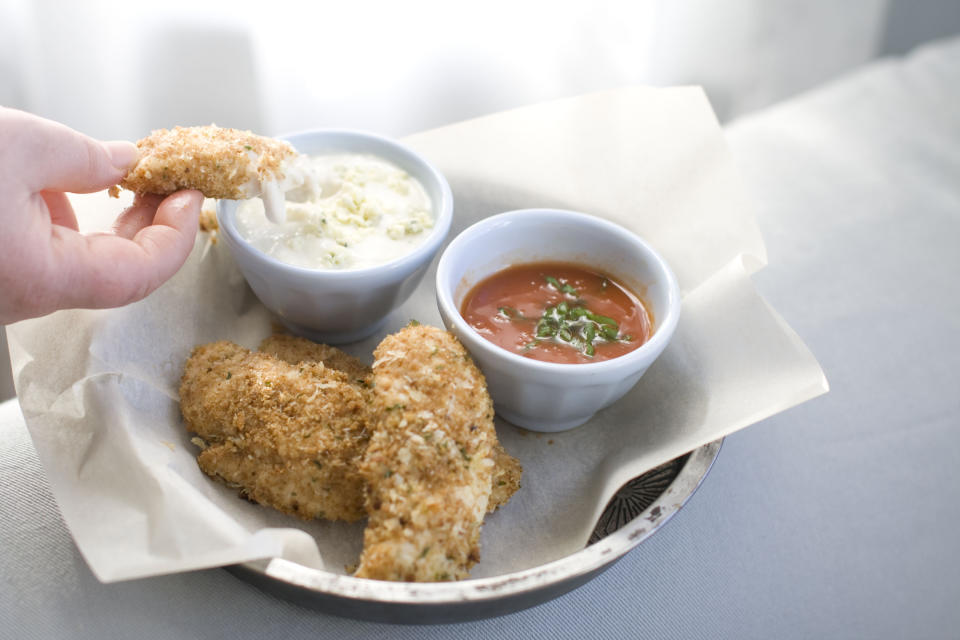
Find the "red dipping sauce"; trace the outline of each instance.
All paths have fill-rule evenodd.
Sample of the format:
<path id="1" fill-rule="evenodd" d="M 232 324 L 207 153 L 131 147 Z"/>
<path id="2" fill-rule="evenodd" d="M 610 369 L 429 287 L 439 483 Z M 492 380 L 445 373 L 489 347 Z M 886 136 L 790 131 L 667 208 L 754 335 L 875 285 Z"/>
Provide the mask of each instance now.
<path id="1" fill-rule="evenodd" d="M 651 313 L 640 297 L 609 276 L 580 265 L 568 263 L 543 262 L 514 265 L 491 275 L 474 286 L 464 298 L 461 308 L 462 317 L 487 340 L 516 354 L 546 362 L 570 364 L 591 363 L 615 358 L 638 348 L 650 337 L 653 324 Z"/>

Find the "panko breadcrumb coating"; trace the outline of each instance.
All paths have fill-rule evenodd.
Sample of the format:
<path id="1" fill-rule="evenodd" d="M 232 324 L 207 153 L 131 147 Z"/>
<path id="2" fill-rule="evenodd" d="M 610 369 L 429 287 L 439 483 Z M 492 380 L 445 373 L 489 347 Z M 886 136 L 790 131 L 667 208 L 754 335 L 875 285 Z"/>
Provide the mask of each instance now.
<path id="1" fill-rule="evenodd" d="M 204 472 L 236 488 L 253 501 L 302 518 L 358 520 L 376 503 L 365 537 L 364 561 L 357 575 L 374 578 L 416 580 L 462 579 L 478 557 L 477 539 L 484 509 L 492 512 L 518 491 L 522 467 L 498 442 L 492 423 L 493 412 L 482 376 L 455 338 L 437 328 L 407 329 L 384 340 L 376 352 L 378 372 L 337 348 L 281 333 L 265 339 L 254 353 L 226 340 L 197 347 L 187 361 L 180 388 L 181 411 L 202 450 L 197 461 Z M 394 501 L 397 482 L 411 490 L 405 501 Z M 376 446 L 364 458 L 374 426 L 381 430 Z"/>
<path id="2" fill-rule="evenodd" d="M 137 142 L 140 153 L 140 159 L 119 185 L 135 193 L 167 195 L 183 189 L 197 189 L 209 198 L 244 199 L 260 195 L 262 182 L 283 179 L 282 162 L 296 155 L 294 148 L 287 142 L 261 136 L 249 132 L 210 125 L 157 130 Z"/>
<path id="3" fill-rule="evenodd" d="M 189 430 L 198 434 L 203 450 L 197 459 L 202 471 L 240 489 L 244 495 L 253 501 L 305 519 L 320 518 L 353 521 L 363 517 L 364 480 L 357 469 L 369 438 L 367 398 L 345 373 L 315 361 L 293 364 L 262 352 L 252 352 L 230 342 L 222 341 L 197 347 L 187 361 L 180 388 L 181 410 Z"/>
<path id="4" fill-rule="evenodd" d="M 276 334 L 262 341 L 259 350 L 293 364 L 304 362 L 322 362 L 328 367 L 344 372 L 350 380 L 361 386 L 361 392 L 369 393 L 372 388 L 372 369 L 357 359 L 334 347 L 313 342 L 304 338 L 283 334 Z M 491 496 L 487 511 L 492 512 L 507 502 L 520 487 L 522 467 L 519 461 L 505 450 L 499 442 L 495 442 L 493 452 L 494 465 Z"/>
<path id="5" fill-rule="evenodd" d="M 508 502 L 513 495 L 520 489 L 520 483 L 522 475 L 522 466 L 518 459 L 509 454 L 498 440 L 494 445 L 492 455 L 494 462 L 491 493 L 488 505 L 488 512 L 492 512 Z"/>
<path id="6" fill-rule="evenodd" d="M 479 558 L 479 534 L 490 497 L 496 439 L 493 408 L 482 374 L 453 335 L 434 327 L 413 325 L 385 338 L 375 350 L 373 389 L 374 430 L 360 468 L 368 483 L 368 524 L 364 534 L 364 549 L 355 576 L 374 579 L 413 581 L 439 581 L 465 578 Z"/>
<path id="7" fill-rule="evenodd" d="M 217 232 L 219 231 L 219 223 L 217 217 L 216 211 L 214 206 L 208 206 L 209 200 L 204 202 L 204 205 L 201 210 L 198 222 L 200 231 L 212 233 L 215 241 Z"/>
<path id="8" fill-rule="evenodd" d="M 339 349 L 325 344 L 316 343 L 304 338 L 283 334 L 275 334 L 264 340 L 259 347 L 260 351 L 267 353 L 292 364 L 303 362 L 317 363 L 321 362 L 328 367 L 347 374 L 350 381 L 358 384 L 365 388 L 369 388 L 372 371 L 369 366 Z"/>

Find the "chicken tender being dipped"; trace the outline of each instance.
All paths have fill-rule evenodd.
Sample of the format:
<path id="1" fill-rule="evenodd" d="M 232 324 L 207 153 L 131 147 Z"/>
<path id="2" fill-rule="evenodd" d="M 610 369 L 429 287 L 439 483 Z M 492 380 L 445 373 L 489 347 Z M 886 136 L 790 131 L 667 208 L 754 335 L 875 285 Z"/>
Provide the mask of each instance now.
<path id="1" fill-rule="evenodd" d="M 419 325 L 406 328 L 384 339 L 374 353 L 373 378 L 373 433 L 360 469 L 368 484 L 367 506 L 369 518 L 364 537 L 364 549 L 355 576 L 382 580 L 431 581 L 462 579 L 479 558 L 479 533 L 490 499 L 494 464 L 493 453 L 497 443 L 493 422 L 494 411 L 483 377 L 462 346 L 451 334 L 434 327 Z"/>
<path id="2" fill-rule="evenodd" d="M 189 430 L 198 434 L 203 450 L 197 458 L 202 471 L 235 487 L 253 501 L 305 519 L 318 518 L 353 521 L 363 518 L 364 480 L 357 470 L 369 439 L 368 419 L 370 414 L 367 397 L 347 374 L 325 365 L 322 361 L 293 364 L 263 352 L 252 352 L 230 342 L 223 341 L 196 347 L 187 362 L 180 386 L 181 410 Z"/>
<path id="3" fill-rule="evenodd" d="M 121 183 L 121 187 L 140 194 L 170 194 L 182 189 L 198 189 L 208 198 L 243 199 L 258 197 L 263 198 L 268 218 L 277 223 L 285 218 L 284 193 L 301 187 L 315 189 L 314 179 L 308 162 L 287 142 L 256 135 L 250 132 L 210 125 L 157 130 L 137 142 L 141 157 Z"/>

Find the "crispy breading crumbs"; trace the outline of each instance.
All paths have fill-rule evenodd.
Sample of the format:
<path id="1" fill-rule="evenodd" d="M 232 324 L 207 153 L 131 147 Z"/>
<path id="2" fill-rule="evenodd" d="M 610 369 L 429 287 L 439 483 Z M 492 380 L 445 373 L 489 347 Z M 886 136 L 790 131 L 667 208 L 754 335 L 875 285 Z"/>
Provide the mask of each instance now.
<path id="1" fill-rule="evenodd" d="M 369 366 L 339 349 L 328 345 L 313 342 L 303 338 L 282 334 L 276 334 L 264 340 L 259 346 L 259 350 L 272 355 L 291 364 L 321 362 L 331 368 L 345 373 L 351 381 L 360 384 L 365 388 L 369 388 L 369 378 L 372 372 Z"/>
<path id="2" fill-rule="evenodd" d="M 252 352 L 225 340 L 195 348 L 187 363 L 180 385 L 181 409 L 189 430 L 197 434 L 206 445 L 197 458 L 203 472 L 241 488 L 246 498 L 305 519 L 320 518 L 353 521 L 364 517 L 363 503 L 364 481 L 356 470 L 369 438 L 367 400 L 360 388 L 351 383 L 347 374 L 326 366 L 321 362 L 292 364 L 265 353 Z"/>
<path id="3" fill-rule="evenodd" d="M 244 131 L 210 125 L 156 130 L 136 143 L 141 157 L 119 186 L 140 194 L 149 193 L 167 195 L 183 189 L 197 189 L 210 198 L 244 199 L 258 195 L 260 182 L 283 179 L 282 161 L 297 154 L 289 143 Z"/>
<path id="4" fill-rule="evenodd" d="M 522 475 L 522 466 L 518 459 L 510 455 L 498 441 L 494 447 L 492 454 L 494 462 L 494 468 L 492 480 L 492 488 L 487 512 L 492 512 L 508 502 L 511 497 L 520 489 L 520 483 Z"/>
<path id="5" fill-rule="evenodd" d="M 374 353 L 373 434 L 360 468 L 369 485 L 367 506 L 369 517 L 357 576 L 382 580 L 435 581 L 462 579 L 479 559 L 479 534 L 490 496 L 494 461 L 492 454 L 497 442 L 493 422 L 493 408 L 483 377 L 459 342 L 450 334 L 435 327 L 412 325 L 384 339 Z"/>
<path id="6" fill-rule="evenodd" d="M 492 423 L 493 411 L 483 378 L 455 337 L 436 328 L 420 326 L 387 337 L 376 351 L 375 370 L 337 348 L 281 333 L 265 339 L 255 353 L 225 341 L 197 347 L 187 362 L 180 386 L 181 407 L 188 429 L 198 435 L 190 439 L 201 451 L 197 460 L 203 470 L 251 500 L 299 517 L 356 520 L 371 510 L 360 576 L 404 580 L 447 580 L 463 578 L 478 558 L 478 537 L 483 514 L 507 502 L 520 485 L 521 464 L 499 445 Z M 375 447 L 367 448 L 374 425 L 378 430 Z"/>
<path id="7" fill-rule="evenodd" d="M 209 207 L 205 205 L 201 209 L 199 217 L 199 230 L 210 233 L 215 233 L 219 231 L 219 226 L 216 211 L 213 207 Z"/>
<path id="8" fill-rule="evenodd" d="M 259 350 L 293 364 L 304 362 L 323 362 L 326 366 L 346 373 L 349 379 L 359 385 L 367 393 L 373 388 L 372 369 L 361 361 L 332 346 L 313 342 L 303 338 L 279 333 L 265 339 L 259 346 Z M 496 441 L 492 454 L 495 462 L 492 483 L 492 491 L 487 511 L 492 512 L 507 502 L 520 487 L 522 468 L 518 460 L 509 454 L 500 443 Z"/>

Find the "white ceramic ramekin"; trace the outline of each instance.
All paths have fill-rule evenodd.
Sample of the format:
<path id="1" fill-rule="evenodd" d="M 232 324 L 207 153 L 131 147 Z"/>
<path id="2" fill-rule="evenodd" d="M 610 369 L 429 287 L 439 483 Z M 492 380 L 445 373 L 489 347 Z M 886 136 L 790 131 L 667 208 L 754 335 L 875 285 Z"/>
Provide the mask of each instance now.
<path id="1" fill-rule="evenodd" d="M 448 246 L 439 260 L 436 282 L 438 306 L 445 326 L 461 340 L 485 375 L 498 415 L 514 424 L 531 430 L 552 432 L 570 429 L 589 420 L 597 411 L 612 404 L 633 387 L 670 341 L 678 321 L 681 302 L 676 278 L 664 260 L 641 238 L 614 223 L 587 214 L 551 209 L 524 209 L 496 215 L 478 222 L 458 235 Z M 608 274 L 641 296 L 651 309 L 655 327 L 651 339 L 635 350 L 611 360 L 582 364 L 561 364 L 542 362 L 510 352 L 486 340 L 463 320 L 460 310 L 464 297 L 477 282 L 509 265 L 546 261 L 574 262 Z"/>
<path id="2" fill-rule="evenodd" d="M 257 297 L 293 332 L 321 342 L 342 343 L 359 340 L 372 334 L 379 328 L 387 315 L 405 301 L 416 288 L 447 235 L 452 219 L 453 201 L 449 186 L 442 174 L 420 155 L 393 140 L 363 132 L 343 130 L 311 130 L 282 137 L 306 155 L 349 152 L 373 154 L 398 165 L 423 185 L 432 203 L 435 224 L 424 242 L 404 256 L 373 267 L 348 270 L 326 270 L 303 268 L 283 263 L 252 246 L 239 232 L 236 225 L 237 201 L 220 200 L 216 208 L 222 238 L 229 248 L 238 266 Z"/>

